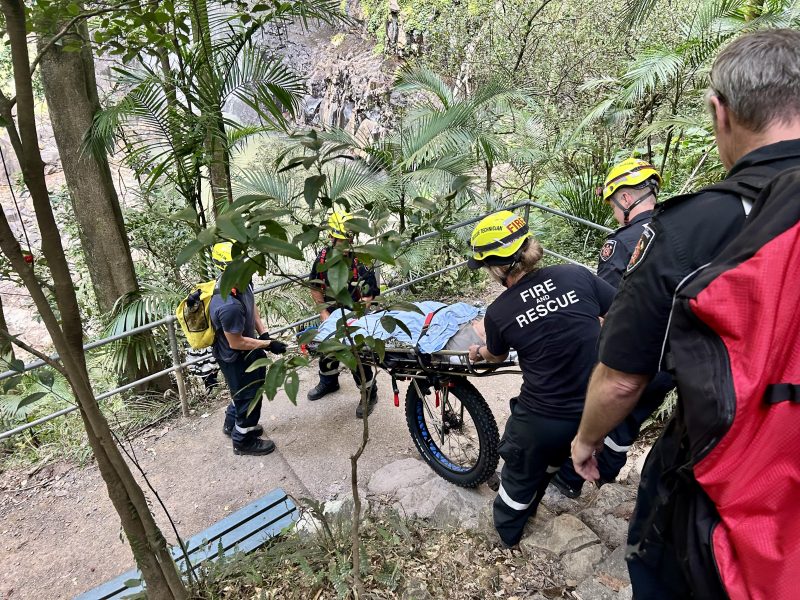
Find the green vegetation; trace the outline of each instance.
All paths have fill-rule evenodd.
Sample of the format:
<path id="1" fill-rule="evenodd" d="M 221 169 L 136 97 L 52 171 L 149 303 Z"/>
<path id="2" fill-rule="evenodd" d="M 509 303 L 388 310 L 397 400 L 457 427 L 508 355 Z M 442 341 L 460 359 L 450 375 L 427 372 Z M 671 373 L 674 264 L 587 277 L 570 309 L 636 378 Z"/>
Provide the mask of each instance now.
<path id="1" fill-rule="evenodd" d="M 251 5 L 233 0 L 165 1 L 156 4 L 1 0 L 4 45 L 0 57 L 0 118 L 23 176 L 13 185 L 34 207 L 39 229 L 33 243 L 11 226 L 10 211 L 0 214 L 1 275 L 27 292 L 63 361 L 24 375 L 20 356 L 45 356 L 53 350 L 37 339 L 31 347 L 10 334 L 0 318 L 2 362 L 18 373 L 0 383 L 0 425 L 5 430 L 73 404 L 82 410 L 0 444 L 2 467 L 61 456 L 84 463 L 93 452 L 103 472 L 149 586 L 167 598 L 186 598 L 146 502 L 113 440 L 171 416 L 177 404 L 169 377 L 154 382 L 155 389 L 125 393 L 97 407 L 95 394 L 163 368 L 168 341 L 162 328 L 85 355 L 81 345 L 90 338 L 122 333 L 170 314 L 190 286 L 213 276 L 207 249 L 220 240 L 233 241 L 235 258 L 222 279 L 223 293 L 253 277 L 258 285 L 289 276 L 297 281 L 260 299 L 269 325 L 278 327 L 315 311 L 301 282 L 312 256 L 327 242 L 323 223 L 334 208 L 354 212 L 350 228 L 361 235 L 352 249 L 365 264 L 380 264 L 384 287 L 461 262 L 467 256 L 469 228 L 449 231 L 451 224 L 528 198 L 605 226 L 614 226 L 610 211 L 594 194 L 610 164 L 633 153 L 652 162 L 664 173 L 663 197 L 698 187 L 723 175 L 702 103 L 709 67 L 719 49 L 731 38 L 762 27 L 798 26 L 797 4 L 788 0 L 672 0 L 526 1 L 364 0 L 350 18 L 351 3 L 323 0 Z M 310 37 L 325 23 L 325 48 L 335 54 L 366 31 L 381 52 L 392 55 L 394 90 L 378 101 L 393 111 L 377 139 L 334 128 L 318 130 L 298 126 L 308 85 L 287 54 L 288 27 L 297 24 Z M 415 552 L 428 552 L 427 539 L 399 524 L 367 519 L 365 537 L 386 560 L 373 565 L 360 558 L 359 518 L 345 532 L 349 539 L 279 557 L 280 542 L 252 563 L 226 563 L 200 583 L 205 598 L 281 590 L 273 574 L 306 573 L 309 594 L 400 588 L 402 564 L 384 544 L 406 543 Z M 546 248 L 592 266 L 603 238 L 597 231 L 533 209 L 530 224 Z M 462 268 L 418 285 L 406 294 L 381 298 L 380 306 L 408 307 L 407 298 L 480 294 L 484 279 Z M 267 374 L 261 390 L 272 399 L 282 387 L 294 400 L 305 357 L 264 358 Z M 45 178 L 38 134 L 44 117 L 50 117 L 66 180 L 55 185 Z M 362 367 L 356 348 L 383 354 L 383 341 L 360 338 L 328 343 L 321 349 L 354 370 Z M 358 312 L 346 291 L 348 268 L 339 249 L 327 260 L 331 293 Z M 111 85 L 98 92 L 94 57 L 108 61 Z M 363 437 L 353 459 L 353 489 L 357 493 L 357 461 L 369 438 L 366 418 Z M 231 105 L 244 106 L 252 117 L 248 122 L 233 115 Z M 433 229 L 442 235 L 418 244 L 408 243 Z M 191 402 L 200 407 L 206 394 L 193 392 Z M 123 166 L 112 173 L 108 155 Z M 353 332 L 341 323 L 342 338 Z"/>

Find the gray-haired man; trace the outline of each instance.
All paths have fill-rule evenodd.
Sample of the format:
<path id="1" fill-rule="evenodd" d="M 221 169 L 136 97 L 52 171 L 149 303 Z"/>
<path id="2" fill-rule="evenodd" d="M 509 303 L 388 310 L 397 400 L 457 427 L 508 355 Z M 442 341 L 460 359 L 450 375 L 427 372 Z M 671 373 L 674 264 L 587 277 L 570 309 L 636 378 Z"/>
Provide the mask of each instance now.
<path id="1" fill-rule="evenodd" d="M 729 173 L 725 181 L 695 193 L 673 198 L 657 208 L 632 257 L 620 290 L 607 316 L 600 340 L 599 361 L 589 385 L 582 421 L 571 451 L 576 471 L 588 480 L 598 480 L 595 451 L 601 452 L 605 436 L 632 411 L 652 376 L 658 372 L 673 294 L 682 280 L 710 261 L 741 231 L 754 195 L 778 173 L 800 165 L 800 31 L 781 29 L 759 32 L 740 37 L 721 51 L 712 68 L 708 101 L 720 156 Z M 686 554 L 686 539 L 680 536 L 704 517 L 675 509 L 680 494 L 667 494 L 666 472 L 680 473 L 681 451 L 671 442 L 670 429 L 682 421 L 677 417 L 655 445 L 646 464 L 629 533 L 628 562 L 636 600 L 696 597 L 688 585 L 684 570 L 693 559 Z"/>

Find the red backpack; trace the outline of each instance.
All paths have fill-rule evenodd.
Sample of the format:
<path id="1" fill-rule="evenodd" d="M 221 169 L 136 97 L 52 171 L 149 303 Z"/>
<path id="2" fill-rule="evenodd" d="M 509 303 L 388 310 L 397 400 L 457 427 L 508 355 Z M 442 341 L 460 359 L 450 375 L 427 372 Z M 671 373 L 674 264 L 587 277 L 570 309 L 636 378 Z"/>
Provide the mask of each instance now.
<path id="1" fill-rule="evenodd" d="M 694 597 L 764 600 L 787 600 L 800 597 L 800 169 L 791 169 L 776 176 L 757 198 L 742 231 L 712 263 L 703 267 L 676 293 L 670 320 L 668 367 L 673 371 L 680 396 L 674 421 L 665 432 L 668 447 L 674 448 L 671 473 L 662 476 L 662 483 L 671 480 L 662 499 L 681 569 Z"/>

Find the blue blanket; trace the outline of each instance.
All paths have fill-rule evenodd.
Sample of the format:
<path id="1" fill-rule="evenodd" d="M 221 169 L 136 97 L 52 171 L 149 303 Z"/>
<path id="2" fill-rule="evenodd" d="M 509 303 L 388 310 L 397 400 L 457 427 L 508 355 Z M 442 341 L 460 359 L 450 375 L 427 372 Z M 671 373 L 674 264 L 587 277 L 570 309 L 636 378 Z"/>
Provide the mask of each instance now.
<path id="1" fill-rule="evenodd" d="M 460 326 L 478 317 L 481 311 L 477 307 L 464 303 L 456 303 L 451 305 L 430 301 L 413 303 L 421 310 L 422 314 L 414 312 L 394 310 L 371 313 L 348 324 L 359 329 L 353 335 L 361 334 L 383 340 L 394 339 L 413 346 L 418 345 L 421 352 L 430 353 L 443 349 L 447 342 L 458 330 Z M 334 334 L 339 320 L 346 317 L 346 313 L 341 309 L 337 309 L 319 328 L 315 340 L 320 341 L 327 339 Z M 411 334 L 411 337 L 398 326 L 390 333 L 381 324 L 381 319 L 385 316 L 389 316 L 405 324 Z M 421 334 L 427 315 L 435 312 L 426 334 L 420 339 Z"/>

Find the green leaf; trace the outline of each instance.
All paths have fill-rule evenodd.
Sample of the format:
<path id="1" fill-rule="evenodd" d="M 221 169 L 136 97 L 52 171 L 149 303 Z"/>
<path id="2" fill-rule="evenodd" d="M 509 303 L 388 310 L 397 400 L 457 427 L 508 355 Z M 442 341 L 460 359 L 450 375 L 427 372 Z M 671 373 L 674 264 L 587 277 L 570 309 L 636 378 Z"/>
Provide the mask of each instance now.
<path id="1" fill-rule="evenodd" d="M 336 354 L 336 358 L 352 371 L 355 371 L 357 368 L 357 359 L 352 352 L 348 350 L 349 351 L 344 352 L 340 352 Z"/>
<path id="2" fill-rule="evenodd" d="M 347 221 L 345 225 L 349 231 L 353 231 L 357 233 L 362 233 L 368 235 L 372 235 L 374 233 L 369 221 L 367 219 L 355 217 Z"/>
<path id="3" fill-rule="evenodd" d="M 51 388 L 54 382 L 54 375 L 52 371 L 47 369 L 43 369 L 38 371 L 38 375 L 39 383 L 45 387 Z"/>
<path id="4" fill-rule="evenodd" d="M 49 394 L 46 392 L 35 392 L 20 399 L 15 408 L 13 412 L 17 412 L 21 409 L 36 402 Z"/>
<path id="5" fill-rule="evenodd" d="M 397 324 L 397 320 L 390 316 L 386 315 L 386 316 L 381 317 L 380 321 L 381 325 L 389 334 L 393 333 L 395 329 Z"/>
<path id="6" fill-rule="evenodd" d="M 181 250 L 176 259 L 176 265 L 179 267 L 186 263 L 198 252 L 206 245 L 198 240 L 192 240 L 186 247 Z"/>
<path id="7" fill-rule="evenodd" d="M 262 367 L 266 367 L 272 364 L 273 360 L 267 357 L 257 359 L 246 368 L 246 372 L 251 372 L 258 369 Z"/>
<path id="8" fill-rule="evenodd" d="M 434 201 L 427 199 L 423 197 L 417 197 L 412 200 L 412 205 L 427 211 L 434 212 L 438 210 L 438 206 Z"/>
<path id="9" fill-rule="evenodd" d="M 376 245 L 369 244 L 357 247 L 357 255 L 366 255 L 376 260 L 389 264 L 395 264 L 395 255 L 388 247 Z"/>
<path id="10" fill-rule="evenodd" d="M 338 261 L 333 260 L 328 263 L 327 276 L 331 293 L 338 298 L 339 294 L 342 290 L 347 290 L 351 275 L 351 270 L 340 256 Z"/>
<path id="11" fill-rule="evenodd" d="M 80 6 L 76 3 L 71 3 L 66 7 L 67 13 L 71 16 L 75 16 L 79 15 L 81 11 Z"/>
<path id="12" fill-rule="evenodd" d="M 241 215 L 232 211 L 227 211 L 216 218 L 216 225 L 222 235 L 230 239 L 240 242 L 246 242 L 248 238 L 245 222 Z"/>
<path id="13" fill-rule="evenodd" d="M 303 248 L 315 243 L 319 240 L 321 229 L 314 226 L 310 226 L 302 233 L 297 235 L 292 239 L 292 244 L 298 245 Z"/>
<path id="14" fill-rule="evenodd" d="M 222 297 L 227 297 L 233 288 L 244 289 L 250 282 L 253 275 L 258 269 L 258 264 L 251 260 L 237 259 L 228 264 L 220 280 L 220 293 Z"/>
<path id="15" fill-rule="evenodd" d="M 269 401 L 273 400 L 284 377 L 285 372 L 284 359 L 277 359 L 270 367 L 267 373 L 264 384 L 265 392 Z"/>
<path id="16" fill-rule="evenodd" d="M 299 379 L 298 375 L 296 371 L 291 371 L 287 376 L 284 385 L 284 389 L 289 399 L 293 404 L 297 405 L 297 395 L 299 388 Z"/>
<path id="17" fill-rule="evenodd" d="M 211 245 L 217 242 L 216 231 L 216 227 L 211 227 L 206 229 L 201 230 L 197 235 L 197 240 L 205 246 Z"/>
<path id="18" fill-rule="evenodd" d="M 21 360 L 16 358 L 11 360 L 9 364 L 9 370 L 12 370 L 22 374 L 24 371 L 25 363 Z"/>
<path id="19" fill-rule="evenodd" d="M 296 246 L 291 243 L 268 236 L 261 236 L 252 242 L 252 246 L 262 253 L 269 253 L 276 254 L 299 260 L 304 260 L 303 252 Z"/>
<path id="20" fill-rule="evenodd" d="M 314 209 L 315 204 L 320 191 L 324 185 L 327 178 L 325 174 L 314 176 L 306 178 L 304 185 L 304 198 L 310 209 Z"/>

